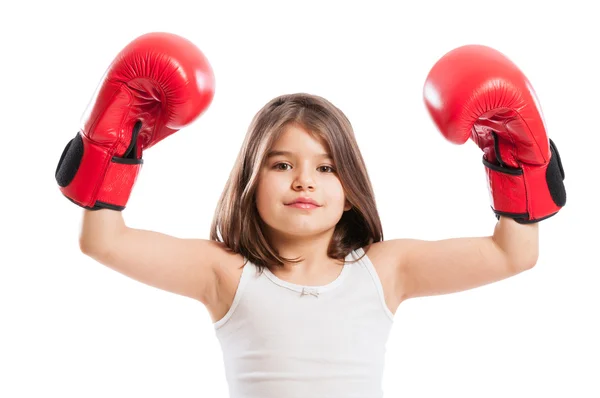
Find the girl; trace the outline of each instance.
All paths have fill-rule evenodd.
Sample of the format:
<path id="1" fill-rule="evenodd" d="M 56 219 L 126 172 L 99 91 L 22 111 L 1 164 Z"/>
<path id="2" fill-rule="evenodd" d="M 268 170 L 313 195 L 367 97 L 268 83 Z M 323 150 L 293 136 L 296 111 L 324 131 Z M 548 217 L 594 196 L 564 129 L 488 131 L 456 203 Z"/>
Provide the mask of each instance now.
<path id="1" fill-rule="evenodd" d="M 254 117 L 215 212 L 209 240 L 179 238 L 126 226 L 119 207 L 84 210 L 80 246 L 85 254 L 123 274 L 148 285 L 198 300 L 209 310 L 222 350 L 231 397 L 380 397 L 386 342 L 398 307 L 405 299 L 462 291 L 513 276 L 534 266 L 538 257 L 538 218 L 549 214 L 527 215 L 528 221 L 495 205 L 499 219 L 491 236 L 430 241 L 399 239 L 385 241 L 368 173 L 349 122 L 341 110 L 322 97 L 303 93 L 278 96 L 266 104 Z M 438 89 L 443 85 L 433 73 L 428 82 Z M 434 120 L 443 108 L 431 106 Z"/>

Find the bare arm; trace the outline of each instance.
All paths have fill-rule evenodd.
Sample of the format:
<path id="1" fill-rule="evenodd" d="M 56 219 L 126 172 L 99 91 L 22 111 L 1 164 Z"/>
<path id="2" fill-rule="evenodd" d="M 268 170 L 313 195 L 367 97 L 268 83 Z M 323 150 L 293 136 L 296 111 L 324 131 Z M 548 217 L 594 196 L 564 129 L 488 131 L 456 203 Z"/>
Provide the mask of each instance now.
<path id="1" fill-rule="evenodd" d="M 414 297 L 446 294 L 474 288 L 508 278 L 533 267 L 538 260 L 538 224 L 520 224 L 509 218 L 501 217 L 495 227 L 493 236 L 457 238 L 435 241 L 409 240 L 396 240 L 388 242 L 398 268 L 396 279 L 397 295 L 403 300 Z"/>
<path id="2" fill-rule="evenodd" d="M 217 270 L 219 262 L 226 252 L 221 243 L 200 239 L 182 239 L 151 231 L 131 228 L 126 226 L 121 212 L 103 209 L 94 211 L 84 210 L 79 243 L 83 253 L 116 271 L 144 284 L 177 294 L 196 299 L 206 304 L 217 296 Z"/>

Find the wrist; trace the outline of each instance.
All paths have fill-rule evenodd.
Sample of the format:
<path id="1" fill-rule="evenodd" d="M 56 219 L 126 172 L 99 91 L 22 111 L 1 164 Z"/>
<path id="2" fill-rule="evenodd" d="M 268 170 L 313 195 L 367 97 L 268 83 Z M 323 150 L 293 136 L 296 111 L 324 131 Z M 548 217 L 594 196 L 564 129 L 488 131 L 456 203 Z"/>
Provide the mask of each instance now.
<path id="1" fill-rule="evenodd" d="M 103 208 L 120 211 L 124 209 L 128 201 L 139 172 L 143 163 L 143 159 L 129 156 L 123 157 L 112 156 L 112 147 L 105 147 L 93 142 L 84 134 L 80 132 L 67 144 L 59 161 L 56 171 L 55 176 L 61 191 L 72 202 L 86 209 L 96 210 Z M 135 154 L 135 150 L 130 152 Z"/>
<path id="2" fill-rule="evenodd" d="M 520 168 L 510 168 L 491 163 L 483 158 L 490 194 L 491 206 L 497 217 L 504 216 L 509 217 L 522 224 L 539 222 L 554 215 L 566 204 L 566 194 L 563 182 L 564 178 L 564 173 L 558 152 L 553 142 L 550 139 L 551 149 L 551 157 L 548 162 L 540 165 L 534 165 L 522 164 Z"/>

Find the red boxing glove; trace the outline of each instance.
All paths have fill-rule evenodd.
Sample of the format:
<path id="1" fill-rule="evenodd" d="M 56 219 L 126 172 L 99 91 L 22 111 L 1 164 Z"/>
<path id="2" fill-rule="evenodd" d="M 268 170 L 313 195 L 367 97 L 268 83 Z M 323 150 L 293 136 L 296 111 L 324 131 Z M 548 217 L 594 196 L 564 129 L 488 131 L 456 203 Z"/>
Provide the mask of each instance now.
<path id="1" fill-rule="evenodd" d="M 149 33 L 134 40 L 121 51 L 109 67 L 99 87 L 84 116 L 82 129 L 65 147 L 55 173 L 55 177 L 62 193 L 73 202 L 84 208 L 94 210 L 105 208 L 121 211 L 125 208 L 143 161 L 142 152 L 192 122 L 206 110 L 213 99 L 215 82 L 211 66 L 200 50 L 191 42 L 179 36 L 167 33 Z"/>
<path id="2" fill-rule="evenodd" d="M 470 45 L 457 48 L 444 55 L 433 67 L 427 77 L 424 87 L 425 104 L 437 127 L 448 140 L 456 144 L 463 144 L 470 138 L 484 151 L 483 162 L 485 166 L 493 209 L 498 218 L 504 216 L 510 217 L 521 223 L 535 223 L 556 214 L 566 203 L 566 191 L 563 183 L 564 172 L 557 148 L 547 135 L 541 110 L 535 94 L 528 80 L 518 68 L 500 52 L 485 46 Z"/>

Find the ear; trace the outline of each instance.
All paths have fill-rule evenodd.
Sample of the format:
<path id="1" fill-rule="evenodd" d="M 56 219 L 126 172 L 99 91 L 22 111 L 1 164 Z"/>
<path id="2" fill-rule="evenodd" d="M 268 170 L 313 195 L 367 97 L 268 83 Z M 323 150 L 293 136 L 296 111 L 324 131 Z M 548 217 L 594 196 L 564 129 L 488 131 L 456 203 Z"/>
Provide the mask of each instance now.
<path id="1" fill-rule="evenodd" d="M 348 211 L 352 209 L 353 206 L 346 198 L 345 203 L 344 211 Z"/>

